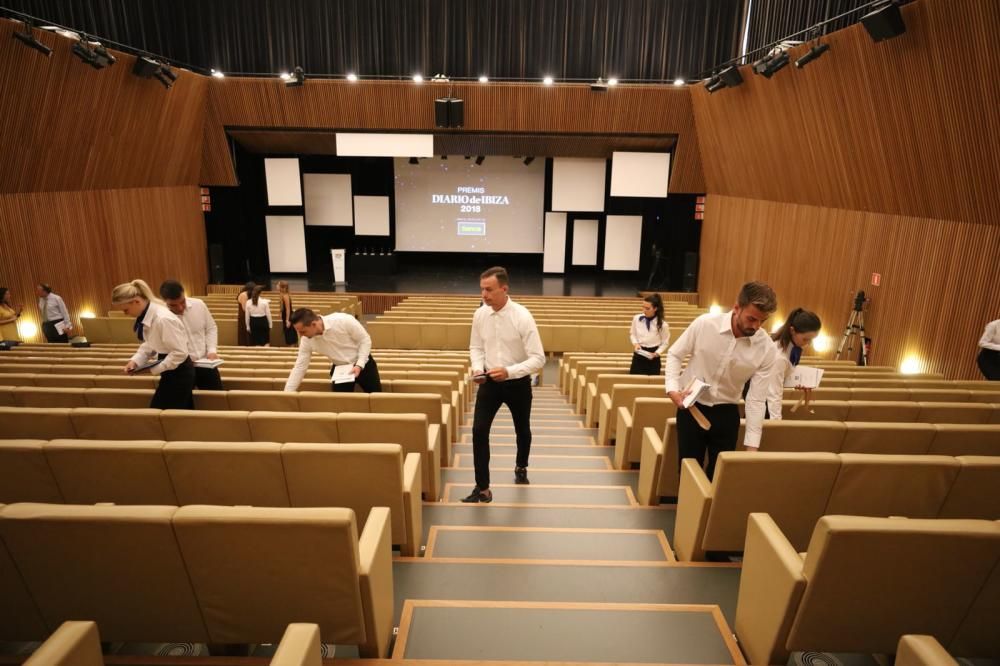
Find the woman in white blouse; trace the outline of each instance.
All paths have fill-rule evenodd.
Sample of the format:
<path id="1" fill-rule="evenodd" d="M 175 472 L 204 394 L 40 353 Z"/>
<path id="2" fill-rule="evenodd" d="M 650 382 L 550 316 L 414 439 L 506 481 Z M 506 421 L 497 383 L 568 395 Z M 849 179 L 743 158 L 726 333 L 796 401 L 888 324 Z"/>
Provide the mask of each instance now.
<path id="1" fill-rule="evenodd" d="M 661 298 L 657 293 L 644 297 L 642 313 L 637 315 L 632 321 L 630 332 L 630 338 L 634 351 L 630 367 L 629 374 L 646 375 L 659 375 L 661 371 L 661 356 L 667 348 L 670 339 L 669 326 L 663 320 L 663 307 Z"/>
<path id="2" fill-rule="evenodd" d="M 258 284 L 254 289 L 251 297 L 245 305 L 245 323 L 246 329 L 249 333 L 251 346 L 269 346 L 270 332 L 272 322 L 269 304 L 269 300 L 259 297 L 264 288 Z"/>
<path id="3" fill-rule="evenodd" d="M 141 345 L 123 370 L 128 374 L 148 373 L 159 376 L 160 380 L 150 404 L 151 409 L 194 409 L 193 392 L 195 380 L 195 369 L 188 352 L 188 335 L 184 325 L 162 302 L 155 298 L 149 286 L 142 280 L 136 280 L 116 286 L 112 293 L 112 305 L 127 315 L 136 318 L 134 329 Z"/>
<path id="4" fill-rule="evenodd" d="M 774 384 L 768 392 L 765 416 L 770 419 L 782 419 L 782 404 L 781 400 L 785 379 L 799 363 L 803 351 L 819 333 L 821 326 L 821 319 L 814 313 L 797 307 L 790 314 L 778 331 L 771 336 L 778 350 L 779 356 L 778 370 L 774 375 Z M 806 402 L 810 399 L 811 389 L 802 388 Z"/>

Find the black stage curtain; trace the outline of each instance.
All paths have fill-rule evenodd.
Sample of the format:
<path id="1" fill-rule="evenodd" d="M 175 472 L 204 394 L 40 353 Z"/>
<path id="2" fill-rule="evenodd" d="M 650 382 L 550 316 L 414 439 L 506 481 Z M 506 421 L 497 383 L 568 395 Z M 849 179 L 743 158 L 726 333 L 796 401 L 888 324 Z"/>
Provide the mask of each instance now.
<path id="1" fill-rule="evenodd" d="M 146 0 L 7 0 L 4 6 L 166 57 L 178 63 L 236 73 L 273 73 L 301 66 L 309 73 L 408 76 L 419 71 L 427 78 L 439 72 L 453 77 L 536 78 L 549 74 L 559 79 L 615 76 L 621 79 L 670 80 L 677 76 L 690 77 L 737 55 L 745 19 L 745 0 Z M 783 2 L 790 14 L 800 1 Z"/>

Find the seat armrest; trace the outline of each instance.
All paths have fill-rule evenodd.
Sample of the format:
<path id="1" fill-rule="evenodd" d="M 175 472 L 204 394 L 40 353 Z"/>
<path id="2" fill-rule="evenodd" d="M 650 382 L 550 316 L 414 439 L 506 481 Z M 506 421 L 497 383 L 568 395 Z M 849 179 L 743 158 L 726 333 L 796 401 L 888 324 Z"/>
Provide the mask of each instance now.
<path id="1" fill-rule="evenodd" d="M 598 427 L 598 444 L 605 446 L 610 444 L 611 437 L 614 433 L 612 425 L 613 419 L 611 407 L 611 398 L 610 394 L 605 393 L 600 395 L 596 403 L 597 414 L 596 416 Z"/>
<path id="2" fill-rule="evenodd" d="M 321 666 L 322 662 L 321 644 L 319 626 L 312 623 L 290 623 L 286 629 L 271 661 L 271 666 Z"/>
<path id="3" fill-rule="evenodd" d="M 895 663 L 896 666 L 958 666 L 958 663 L 933 636 L 910 634 L 901 637 L 898 644 Z"/>
<path id="4" fill-rule="evenodd" d="M 427 476 L 427 487 L 424 489 L 427 493 L 427 501 L 436 502 L 441 491 L 441 463 L 438 448 L 439 437 L 437 424 L 432 424 L 428 426 L 428 455 L 425 463 L 430 466 L 425 472 Z"/>
<path id="5" fill-rule="evenodd" d="M 453 429 L 451 419 L 451 406 L 442 404 L 441 407 L 440 440 L 440 451 L 442 466 L 449 466 L 451 463 L 452 442 L 455 441 L 453 434 Z"/>
<path id="6" fill-rule="evenodd" d="M 625 406 L 619 406 L 615 429 L 615 446 L 614 457 L 615 469 L 623 470 L 628 468 L 628 447 L 633 423 L 632 414 Z"/>
<path id="7" fill-rule="evenodd" d="M 652 506 L 659 504 L 659 482 L 664 455 L 664 448 L 662 440 L 654 428 L 643 428 L 642 445 L 638 485 L 638 500 L 641 505 Z"/>
<path id="8" fill-rule="evenodd" d="M 401 548 L 401 554 L 405 556 L 417 556 L 422 540 L 422 500 L 421 496 L 422 488 L 421 459 L 420 455 L 415 453 L 406 454 L 403 469 L 403 492 L 404 522 L 407 541 Z"/>
<path id="9" fill-rule="evenodd" d="M 714 490 L 702 467 L 693 459 L 682 459 L 682 461 L 673 545 L 678 559 L 682 561 L 702 561 L 705 555 L 702 545 Z"/>
<path id="10" fill-rule="evenodd" d="M 749 517 L 734 629 L 750 664 L 770 664 L 785 663 L 789 656 L 786 646 L 789 633 L 806 587 L 806 580 L 803 574 L 803 560 L 785 537 L 769 515 L 761 513 L 752 513 Z"/>
<path id="11" fill-rule="evenodd" d="M 62 623 L 54 633 L 24 662 L 26 666 L 46 666 L 54 664 L 72 664 L 76 666 L 103 666 L 104 662 L 97 625 L 92 621 L 67 621 Z"/>
<path id="12" fill-rule="evenodd" d="M 366 642 L 358 647 L 362 658 L 383 658 L 387 657 L 389 640 L 392 632 L 393 608 L 394 603 L 390 512 L 387 507 L 373 507 L 370 512 L 364 528 L 359 538 L 359 560 L 360 588 L 365 619 Z"/>
<path id="13" fill-rule="evenodd" d="M 585 427 L 590 428 L 596 427 L 598 407 L 598 397 L 596 384 L 589 384 L 582 405 L 582 411 L 585 421 Z"/>

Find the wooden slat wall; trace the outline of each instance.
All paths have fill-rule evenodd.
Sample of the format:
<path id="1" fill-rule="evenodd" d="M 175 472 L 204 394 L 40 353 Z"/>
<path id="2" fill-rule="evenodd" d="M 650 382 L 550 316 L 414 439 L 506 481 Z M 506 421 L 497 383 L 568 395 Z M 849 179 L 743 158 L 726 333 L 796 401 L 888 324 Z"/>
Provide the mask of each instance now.
<path id="1" fill-rule="evenodd" d="M 491 83 L 455 83 L 451 94 L 465 101 L 465 131 L 675 134 L 679 136 L 672 169 L 670 192 L 704 192 L 704 182 L 688 89 L 669 86 L 620 86 L 603 93 L 592 92 L 587 85 L 559 85 L 548 87 L 537 84 Z M 205 185 L 234 185 L 235 179 L 223 127 L 264 128 L 323 128 L 430 131 L 434 129 L 433 100 L 450 92 L 445 84 L 375 81 L 363 81 L 353 84 L 344 81 L 310 80 L 301 88 L 286 88 L 279 79 L 226 79 L 210 85 L 201 178 Z"/>
<path id="2" fill-rule="evenodd" d="M 5 194 L 0 195 L 0 226 L 3 230 L 4 257 L 0 265 L 0 286 L 10 287 L 15 305 L 24 309 L 22 320 L 39 323 L 34 283 L 46 281 L 64 298 L 76 325 L 80 324 L 79 313 L 88 309 L 103 316 L 110 307 L 110 292 L 115 285 L 136 278 L 143 278 L 156 290 L 161 281 L 169 277 L 179 279 L 195 293 L 202 291 L 207 280 L 206 237 L 198 187 L 186 187 Z M 40 333 L 32 341 L 43 341 Z"/>
<path id="3" fill-rule="evenodd" d="M 944 373 L 948 378 L 981 379 L 975 364 L 978 342 L 986 323 L 1000 316 L 999 264 L 1000 226 L 900 216 L 713 195 L 707 197 L 703 228 L 699 291 L 702 306 L 718 303 L 727 308 L 734 300 L 743 281 L 760 278 L 773 286 L 778 294 L 780 318 L 798 305 L 818 312 L 824 324 L 823 333 L 838 342 L 851 311 L 854 293 L 861 288 L 873 299 L 865 318 L 868 334 L 873 337 L 873 363 L 897 366 L 910 354 L 925 361 L 925 371 Z M 870 287 L 871 273 L 881 273 L 881 286 Z"/>
<path id="4" fill-rule="evenodd" d="M 691 89 L 707 189 L 709 193 L 917 217 L 999 224 L 994 202 L 1000 180 L 1000 87 L 996 73 L 1000 68 L 1000 53 L 995 44 L 1000 18 L 1000 2 L 989 0 L 918 0 L 901 8 L 908 28 L 904 35 L 875 44 L 860 24 L 822 38 L 832 49 L 800 71 L 791 64 L 768 80 L 743 68 L 744 85 L 710 95 L 700 85 Z M 794 61 L 808 46 L 792 50 Z"/>
<path id="5" fill-rule="evenodd" d="M 49 59 L 10 37 L 20 24 L 0 19 L 0 136 L 4 157 L 0 162 L 0 192 L 59 191 L 132 187 L 150 187 L 198 184 L 207 88 L 214 80 L 177 69 L 178 79 L 169 91 L 154 79 L 144 80 L 130 74 L 136 58 L 116 52 L 117 64 L 96 71 L 71 54 L 71 40 L 46 31 L 34 30 L 35 37 L 55 50 Z"/>

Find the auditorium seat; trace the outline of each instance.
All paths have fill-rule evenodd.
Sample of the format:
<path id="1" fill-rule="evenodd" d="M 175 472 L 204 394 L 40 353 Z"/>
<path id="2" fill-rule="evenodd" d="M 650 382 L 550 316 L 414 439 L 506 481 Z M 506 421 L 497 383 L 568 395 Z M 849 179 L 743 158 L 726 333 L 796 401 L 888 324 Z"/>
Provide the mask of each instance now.
<path id="1" fill-rule="evenodd" d="M 87 403 L 83 390 L 71 388 L 57 388 L 33 386 L 15 388 L 13 394 L 16 405 L 20 407 L 87 407 Z"/>
<path id="2" fill-rule="evenodd" d="M 184 506 L 174 512 L 173 525 L 191 582 L 197 591 L 201 611 L 212 643 L 277 642 L 289 622 L 307 618 L 319 625 L 324 642 L 359 646 L 361 657 L 386 657 L 392 628 L 393 604 L 389 509 L 374 508 L 359 539 L 353 510 L 340 508 L 285 508 Z"/>
<path id="3" fill-rule="evenodd" d="M 422 539 L 420 455 L 415 453 L 405 455 L 399 444 L 344 444 L 334 445 L 289 443 L 282 446 L 280 454 L 287 480 L 290 503 L 295 507 L 346 507 L 354 510 L 359 526 L 364 526 L 373 507 L 389 507 L 392 530 L 392 543 L 401 545 L 401 554 L 416 557 Z"/>
<path id="4" fill-rule="evenodd" d="M 913 422 L 901 423 L 874 423 L 850 422 L 846 425 L 846 431 L 841 449 L 845 453 L 876 453 L 918 455 L 927 453 L 935 434 L 934 425 Z"/>
<path id="5" fill-rule="evenodd" d="M 74 433 L 57 437 L 47 435 L 46 439 L 144 440 L 167 440 L 160 416 L 160 410 L 148 408 L 135 409 L 97 408 L 88 407 L 74 409 L 70 411 Z"/>
<path id="6" fill-rule="evenodd" d="M 0 440 L 0 504 L 21 502 L 60 503 L 64 501 L 43 450 L 46 441 L 27 439 Z"/>
<path id="7" fill-rule="evenodd" d="M 104 661 L 98 628 L 94 621 L 66 621 L 40 645 L 24 663 L 25 666 L 104 666 Z"/>
<path id="8" fill-rule="evenodd" d="M 210 642 L 175 535 L 172 520 L 176 508 L 163 506 L 92 506 L 29 504 L 7 505 L 0 513 L 0 534 L 47 626 L 53 628 L 68 620 L 87 618 L 97 622 L 106 641 L 145 641 Z M 21 633 L 17 640 L 41 639 L 44 634 Z"/>
<path id="9" fill-rule="evenodd" d="M 437 444 L 440 440 L 439 425 L 428 424 L 425 416 L 421 414 L 361 414 L 343 413 L 338 416 L 337 425 L 339 429 L 340 441 L 347 443 L 395 443 L 401 445 L 406 453 L 417 453 L 421 455 L 422 485 L 427 501 L 437 501 L 441 491 L 440 479 L 441 475 L 440 455 L 437 449 Z"/>
<path id="10" fill-rule="evenodd" d="M 68 408 L 1 407 L 0 408 L 0 439 L 55 439 L 76 437 L 76 431 L 71 416 L 72 409 Z"/>
<path id="11" fill-rule="evenodd" d="M 895 657 L 895 666 L 958 666 L 958 663 L 933 636 L 910 634 L 901 637 L 897 646 Z"/>
<path id="12" fill-rule="evenodd" d="M 67 388 L 71 387 L 84 388 L 90 388 L 95 386 L 95 380 L 92 374 L 37 374 L 35 377 L 35 385 L 41 387 L 46 387 Z"/>
<path id="13" fill-rule="evenodd" d="M 71 504 L 111 503 L 125 505 L 177 505 L 177 499 L 163 457 L 164 441 L 54 440 L 43 446 L 45 455 L 65 502 Z"/>
<path id="14" fill-rule="evenodd" d="M 830 494 L 825 513 L 829 515 L 878 516 L 899 516 L 911 518 L 936 518 L 959 472 L 961 464 L 956 458 L 944 456 L 864 454 L 842 453 L 840 457 L 840 470 Z"/>
<path id="15" fill-rule="evenodd" d="M 791 421 L 779 420 L 765 422 L 760 451 L 765 452 L 822 452 L 839 453 L 842 449 L 849 425 L 840 421 Z M 739 437 L 741 442 L 745 431 L 745 425 L 741 424 Z"/>
<path id="16" fill-rule="evenodd" d="M 383 414 L 423 414 L 426 418 L 428 424 L 438 425 L 438 436 L 437 447 L 442 466 L 451 466 L 451 436 L 450 409 L 441 403 L 439 396 L 434 394 L 372 393 L 370 397 L 371 412 Z"/>
<path id="17" fill-rule="evenodd" d="M 1000 427 L 992 424 L 934 424 L 935 434 L 928 453 L 942 455 L 979 455 L 983 456 L 1000 455 Z"/>
<path id="18" fill-rule="evenodd" d="M 912 423 L 918 421 L 917 415 L 921 412 L 919 403 L 907 401 L 880 401 L 856 400 L 852 398 L 848 403 L 848 413 L 845 421 L 860 421 L 867 422 L 876 421 L 886 423 Z"/>
<path id="19" fill-rule="evenodd" d="M 195 409 L 199 411 L 227 411 L 231 408 L 228 399 L 228 390 L 219 391 L 211 390 L 204 390 L 194 389 L 193 394 Z"/>
<path id="20" fill-rule="evenodd" d="M 296 397 L 299 412 L 329 412 L 336 413 L 343 412 L 366 413 L 371 412 L 371 402 L 368 393 L 335 393 L 329 391 L 325 393 L 313 392 L 301 392 L 289 394 Z"/>
<path id="21" fill-rule="evenodd" d="M 278 412 L 291 411 L 299 411 L 298 397 L 295 393 L 270 390 L 228 390 L 228 402 L 230 410 L 257 411 L 274 411 Z"/>
<path id="22" fill-rule="evenodd" d="M 249 411 L 233 411 L 164 410 L 158 414 L 166 441 L 225 441 L 242 442 L 254 440 L 248 421 Z M 265 436 L 257 441 L 282 441 Z"/>
<path id="23" fill-rule="evenodd" d="M 291 441 L 300 442 L 333 443 L 340 441 L 354 441 L 342 439 L 338 416 L 330 413 L 315 413 L 264 411 L 249 412 L 249 418 L 244 417 L 249 426 L 249 435 L 240 441 L 286 442 Z"/>
<path id="24" fill-rule="evenodd" d="M 787 420 L 814 420 L 837 421 L 846 421 L 849 411 L 850 401 L 816 400 L 811 402 L 809 408 L 800 408 L 793 412 L 790 407 L 782 410 L 782 419 Z"/>
<path id="25" fill-rule="evenodd" d="M 3 601 L 0 605 L 0 641 L 40 640 L 48 634 L 45 624 L 18 569 L 7 548 L 0 532 L 0 597 Z M 0 502 L 0 516 L 6 508 Z"/>
<path id="26" fill-rule="evenodd" d="M 1000 457 L 976 456 L 961 456 L 956 458 L 960 465 L 958 473 L 938 513 L 939 518 L 979 518 L 989 520 L 1000 520 Z"/>
<path id="27" fill-rule="evenodd" d="M 91 388 L 84 391 L 87 407 L 134 409 L 148 407 L 155 391 L 153 388 Z"/>
<path id="28" fill-rule="evenodd" d="M 16 387 L 10 386 L 0 385 L 0 407 L 15 406 L 13 392 Z"/>
<path id="29" fill-rule="evenodd" d="M 996 409 L 995 405 L 983 403 L 951 403 L 919 402 L 920 412 L 918 421 L 926 423 L 962 423 L 981 424 L 988 423 Z"/>
<path id="30" fill-rule="evenodd" d="M 290 507 L 281 456 L 281 445 L 273 442 L 247 442 L 233 443 L 207 442 L 168 442 L 163 448 L 163 456 L 179 505 L 197 504 L 216 505 L 242 505 L 276 507 Z"/>
<path id="31" fill-rule="evenodd" d="M 676 417 L 676 405 L 668 398 L 635 397 L 631 411 L 625 406 L 619 407 L 616 428 L 614 459 L 615 468 L 624 470 L 630 468 L 633 463 L 638 463 L 641 458 L 642 430 L 647 427 L 662 429 L 667 419 Z"/>

